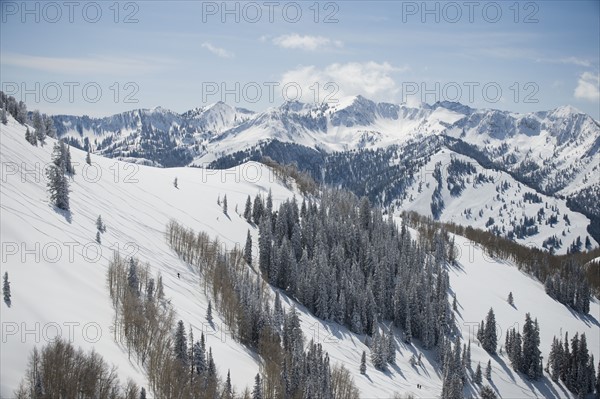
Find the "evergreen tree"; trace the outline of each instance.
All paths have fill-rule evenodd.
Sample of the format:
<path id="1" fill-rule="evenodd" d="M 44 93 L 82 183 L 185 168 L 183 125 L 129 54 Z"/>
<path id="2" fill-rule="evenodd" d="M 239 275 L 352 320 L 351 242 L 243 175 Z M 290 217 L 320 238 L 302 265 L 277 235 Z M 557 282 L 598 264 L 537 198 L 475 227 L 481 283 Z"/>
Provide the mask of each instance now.
<path id="1" fill-rule="evenodd" d="M 252 238 L 250 232 L 250 230 L 248 230 L 247 235 L 247 237 L 244 249 L 244 259 L 250 266 L 252 263 Z"/>
<path id="2" fill-rule="evenodd" d="M 6 105 L 5 104 L 2 110 L 1 119 L 1 123 L 5 125 L 7 125 L 8 120 L 7 119 Z"/>
<path id="3" fill-rule="evenodd" d="M 510 291 L 507 299 L 508 303 L 512 306 L 514 306 L 514 301 L 512 291 L 511 293 Z"/>
<path id="4" fill-rule="evenodd" d="M 497 397 L 496 393 L 494 392 L 492 388 L 488 386 L 483 386 L 485 387 L 482 387 L 479 393 L 481 399 L 496 399 Z"/>
<path id="5" fill-rule="evenodd" d="M 183 321 L 179 319 L 177 326 L 175 334 L 174 343 L 174 355 L 176 359 L 180 362 L 183 367 L 187 366 L 188 362 L 188 355 L 187 340 L 185 328 Z"/>
<path id="6" fill-rule="evenodd" d="M 252 399 L 262 399 L 262 387 L 260 375 L 258 372 L 255 378 L 255 382 L 254 387 L 252 393 Z"/>
<path id="7" fill-rule="evenodd" d="M 45 140 L 46 133 L 45 132 L 45 125 L 41 115 L 39 111 L 35 110 L 32 115 L 32 120 L 34 129 L 34 133 L 38 141 L 43 144 Z"/>
<path id="8" fill-rule="evenodd" d="M 63 154 L 66 174 L 73 175 L 75 174 L 75 170 L 71 162 L 70 146 L 61 141 L 60 143 L 61 147 L 61 150 Z"/>
<path id="9" fill-rule="evenodd" d="M 467 348 L 464 359 L 465 359 L 465 367 L 470 368 L 471 366 L 471 341 L 469 340 L 467 347 Z"/>
<path id="10" fill-rule="evenodd" d="M 68 211 L 69 209 L 69 185 L 68 180 L 65 175 L 66 171 L 64 158 L 61 144 L 55 143 L 52 156 L 53 163 L 49 165 L 46 171 L 48 179 L 47 187 L 49 192 L 50 201 L 58 208 Z"/>
<path id="11" fill-rule="evenodd" d="M 151 277 L 148 281 L 146 289 L 146 298 L 148 302 L 151 302 L 152 301 L 154 296 L 155 280 L 152 278 Z"/>
<path id="12" fill-rule="evenodd" d="M 363 375 L 367 374 L 366 373 L 366 353 L 364 350 L 362 353 L 360 367 L 360 373 Z"/>
<path id="13" fill-rule="evenodd" d="M 54 126 L 54 123 L 51 117 L 46 116 L 44 119 L 45 128 L 45 132 L 48 137 L 55 138 L 56 136 L 56 130 Z"/>
<path id="14" fill-rule="evenodd" d="M 176 176 L 173 181 L 173 185 L 177 190 L 178 188 L 178 179 Z"/>
<path id="15" fill-rule="evenodd" d="M 26 123 L 27 119 L 27 109 L 26 105 L 23 101 L 19 101 L 17 108 L 16 115 L 15 119 L 22 125 Z"/>
<path id="16" fill-rule="evenodd" d="M 140 391 L 140 394 L 139 399 L 145 399 L 147 398 L 146 393 L 146 391 L 144 387 L 142 387 Z"/>
<path id="17" fill-rule="evenodd" d="M 247 199 L 245 204 L 244 217 L 248 223 L 252 223 L 252 204 L 250 196 L 248 194 Z"/>
<path id="18" fill-rule="evenodd" d="M 232 383 L 231 382 L 230 371 L 228 368 L 227 376 L 223 392 L 223 399 L 232 399 L 233 397 Z"/>
<path id="19" fill-rule="evenodd" d="M 209 300 L 206 315 L 206 319 L 212 326 L 213 321 L 212 310 L 212 304 L 211 300 Z"/>
<path id="20" fill-rule="evenodd" d="M 272 193 L 271 188 L 270 188 L 267 196 L 266 203 L 266 213 L 270 215 L 271 213 L 272 215 L 273 210 Z"/>
<path id="21" fill-rule="evenodd" d="M 396 349 L 394 341 L 394 335 L 392 331 L 391 326 L 389 332 L 386 342 L 387 346 L 386 351 L 386 362 L 389 364 L 395 364 L 396 358 Z"/>
<path id="22" fill-rule="evenodd" d="M 212 379 L 216 379 L 216 375 L 217 371 L 212 352 L 212 348 L 209 348 L 208 356 L 207 361 L 207 373 L 208 377 Z"/>
<path id="23" fill-rule="evenodd" d="M 480 363 L 478 363 L 474 376 L 473 380 L 475 384 L 480 385 L 482 382 L 482 372 Z"/>
<path id="24" fill-rule="evenodd" d="M 223 212 L 226 215 L 228 215 L 228 210 L 227 197 L 225 194 L 223 200 L 222 204 Z"/>
<path id="25" fill-rule="evenodd" d="M 10 283 L 8 278 L 8 274 L 9 273 L 5 272 L 3 278 L 3 293 L 4 301 L 10 308 L 11 302 L 11 298 Z"/>
<path id="26" fill-rule="evenodd" d="M 252 214 L 252 219 L 254 223 L 254 224 L 258 226 L 260 222 L 263 215 L 263 205 L 262 200 L 258 194 L 257 194 L 254 200 Z"/>
<path id="27" fill-rule="evenodd" d="M 542 374 L 542 369 L 540 364 L 541 360 L 541 353 L 539 349 L 540 340 L 539 335 L 539 328 L 536 320 L 532 321 L 530 314 L 527 312 L 523 331 L 522 356 L 521 371 L 527 375 L 532 380 L 538 379 Z"/>
<path id="28" fill-rule="evenodd" d="M 492 372 L 491 360 L 489 360 L 486 368 L 485 375 L 485 376 L 487 380 L 491 380 L 492 376 L 491 372 Z"/>
<path id="29" fill-rule="evenodd" d="M 88 165 L 91 165 L 91 160 L 90 151 L 88 150 L 86 154 L 86 158 L 85 160 Z"/>
<path id="30" fill-rule="evenodd" d="M 386 352 L 385 354 L 387 348 L 384 337 L 378 331 L 376 326 L 376 331 L 373 335 L 371 345 L 371 361 L 376 369 L 380 370 L 384 370 L 386 365 Z"/>
<path id="31" fill-rule="evenodd" d="M 202 332 L 201 339 L 194 344 L 194 356 L 193 360 L 194 370 L 198 375 L 205 373 L 207 369 L 205 342 L 204 335 Z"/>
<path id="32" fill-rule="evenodd" d="M 405 322 L 405 333 L 404 338 L 405 336 L 405 343 L 410 344 L 412 340 L 412 330 L 411 319 L 412 319 L 410 307 L 408 300 L 406 303 L 406 309 L 405 313 L 406 317 Z"/>
<path id="33" fill-rule="evenodd" d="M 135 259 L 131 256 L 128 271 L 127 282 L 128 280 L 128 285 L 131 291 L 135 296 L 139 296 L 139 279 L 137 271 L 137 264 Z"/>
<path id="34" fill-rule="evenodd" d="M 497 335 L 495 317 L 494 313 L 492 308 L 490 308 L 485 323 L 484 327 L 483 336 L 482 346 L 488 353 L 492 354 L 496 354 L 497 342 Z"/>
<path id="35" fill-rule="evenodd" d="M 96 237 L 95 239 L 98 244 L 101 244 L 101 238 L 100 233 L 98 230 L 96 233 Z"/>
<path id="36" fill-rule="evenodd" d="M 32 135 L 28 127 L 26 128 L 25 137 L 26 141 L 33 145 L 37 144 L 36 143 L 35 141 L 35 144 L 32 140 L 36 138 L 33 135 L 33 139 L 32 139 Z"/>
<path id="37" fill-rule="evenodd" d="M 102 220 L 101 215 L 99 215 L 96 221 L 96 225 L 98 232 L 103 233 L 106 231 L 106 227 Z"/>

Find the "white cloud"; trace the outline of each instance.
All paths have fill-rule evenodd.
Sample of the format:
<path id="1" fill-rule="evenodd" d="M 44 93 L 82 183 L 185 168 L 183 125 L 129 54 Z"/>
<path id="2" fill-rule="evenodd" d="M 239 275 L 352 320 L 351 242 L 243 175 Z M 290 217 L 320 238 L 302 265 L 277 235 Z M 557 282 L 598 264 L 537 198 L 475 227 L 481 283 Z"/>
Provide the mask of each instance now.
<path id="1" fill-rule="evenodd" d="M 201 47 L 206 49 L 219 57 L 224 58 L 233 58 L 234 54 L 233 53 L 222 48 L 217 47 L 208 42 L 203 42 L 205 43 L 202 43 Z"/>
<path id="2" fill-rule="evenodd" d="M 174 62 L 168 59 L 164 59 L 147 57 L 131 57 L 99 56 L 95 55 L 86 57 L 54 57 L 34 56 L 23 54 L 8 53 L 2 55 L 2 64 L 15 66 L 44 71 L 48 72 L 81 75 L 90 73 L 107 75 L 116 74 L 125 74 L 155 72 L 159 71 L 163 69 Z"/>
<path id="3" fill-rule="evenodd" d="M 586 67 L 590 67 L 592 63 L 588 60 L 572 56 L 568 57 L 558 58 L 537 58 L 536 61 L 541 62 L 559 64 L 564 64 L 580 66 Z"/>
<path id="4" fill-rule="evenodd" d="M 280 82 L 282 86 L 292 84 L 302 89 L 302 96 L 299 100 L 306 102 L 331 102 L 347 96 L 362 95 L 368 98 L 379 101 L 395 101 L 399 89 L 392 75 L 407 70 L 407 67 L 397 68 L 386 62 L 380 63 L 371 61 L 364 63 L 352 62 L 343 64 L 335 63 L 320 69 L 315 66 L 300 67 L 286 72 L 282 75 Z M 290 89 L 288 96 L 293 98 L 293 90 Z M 319 90 L 317 91 L 315 83 L 318 83 Z"/>
<path id="5" fill-rule="evenodd" d="M 575 98 L 582 100 L 592 101 L 597 102 L 600 100 L 600 78 L 598 74 L 594 74 L 589 72 L 583 72 L 579 78 L 577 86 L 574 93 Z"/>
<path id="6" fill-rule="evenodd" d="M 289 34 L 287 35 L 283 35 L 273 38 L 272 43 L 280 47 L 290 49 L 299 49 L 309 51 L 314 51 L 333 48 L 339 48 L 343 47 L 343 43 L 338 40 L 333 40 L 325 37 L 294 34 Z"/>

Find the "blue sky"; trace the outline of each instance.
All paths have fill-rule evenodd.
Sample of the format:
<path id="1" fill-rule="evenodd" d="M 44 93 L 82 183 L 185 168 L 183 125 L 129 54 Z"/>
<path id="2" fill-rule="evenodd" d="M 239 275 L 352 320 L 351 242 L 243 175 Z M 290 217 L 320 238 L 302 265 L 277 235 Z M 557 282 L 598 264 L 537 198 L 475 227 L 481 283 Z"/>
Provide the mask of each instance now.
<path id="1" fill-rule="evenodd" d="M 497 108 L 520 112 L 543 110 L 569 104 L 599 119 L 600 1 L 478 2 L 345 1 L 337 2 L 198 2 L 194 1 L 76 2 L 69 6 L 62 2 L 1 2 L 0 60 L 2 89 L 27 103 L 28 107 L 49 113 L 107 115 L 135 108 L 165 107 L 180 112 L 221 100 L 258 111 L 299 96 L 302 101 L 334 101 L 356 93 L 375 100 L 414 104 L 421 101 L 455 100 L 473 107 Z"/>

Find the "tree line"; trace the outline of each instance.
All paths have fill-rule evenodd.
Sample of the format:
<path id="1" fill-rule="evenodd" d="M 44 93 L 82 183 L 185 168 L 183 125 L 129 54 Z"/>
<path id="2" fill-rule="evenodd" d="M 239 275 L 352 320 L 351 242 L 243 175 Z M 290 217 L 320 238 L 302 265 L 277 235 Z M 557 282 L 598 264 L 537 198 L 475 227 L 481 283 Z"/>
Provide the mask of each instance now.
<path id="1" fill-rule="evenodd" d="M 256 351 L 262 359 L 260 370 L 252 394 L 260 398 L 296 398 L 349 399 L 358 398 L 358 391 L 347 369 L 341 366 L 332 366 L 329 357 L 320 344 L 312 341 L 306 343 L 301 327 L 298 313 L 294 305 L 286 312 L 283 308 L 278 291 L 273 298 L 266 282 L 250 268 L 247 255 L 238 248 L 228 251 L 223 250 L 218 240 L 211 240 L 205 232 L 196 233 L 172 220 L 167 224 L 166 239 L 172 249 L 185 261 L 191 264 L 199 275 L 203 292 L 211 298 L 215 308 L 229 329 L 234 339 Z"/>

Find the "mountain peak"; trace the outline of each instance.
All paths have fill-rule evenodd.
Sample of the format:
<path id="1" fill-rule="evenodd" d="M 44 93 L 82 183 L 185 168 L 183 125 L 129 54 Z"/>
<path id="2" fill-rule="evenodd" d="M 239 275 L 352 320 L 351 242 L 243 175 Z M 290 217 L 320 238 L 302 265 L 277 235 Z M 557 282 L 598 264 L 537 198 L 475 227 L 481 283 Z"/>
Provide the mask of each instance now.
<path id="1" fill-rule="evenodd" d="M 438 101 L 431 106 L 435 109 L 440 107 L 453 111 L 463 114 L 468 115 L 472 113 L 473 109 L 470 107 L 459 102 L 448 101 L 444 100 L 446 101 Z"/>
<path id="2" fill-rule="evenodd" d="M 565 106 L 560 106 L 551 111 L 550 113 L 553 117 L 560 118 L 565 118 L 570 116 L 573 115 L 583 114 L 583 112 L 571 105 L 563 105 Z"/>

